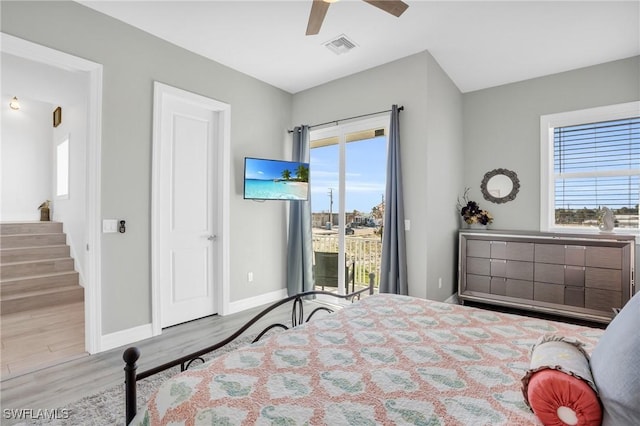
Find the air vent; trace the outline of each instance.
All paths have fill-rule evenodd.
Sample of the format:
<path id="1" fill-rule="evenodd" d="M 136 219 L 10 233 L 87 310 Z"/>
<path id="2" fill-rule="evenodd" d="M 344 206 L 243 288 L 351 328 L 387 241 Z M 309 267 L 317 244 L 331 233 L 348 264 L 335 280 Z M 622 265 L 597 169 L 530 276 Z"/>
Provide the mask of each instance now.
<path id="1" fill-rule="evenodd" d="M 336 38 L 324 44 L 325 46 L 337 55 L 342 55 L 340 54 L 346 53 L 357 46 L 353 41 L 349 39 L 346 35 L 342 34 Z"/>

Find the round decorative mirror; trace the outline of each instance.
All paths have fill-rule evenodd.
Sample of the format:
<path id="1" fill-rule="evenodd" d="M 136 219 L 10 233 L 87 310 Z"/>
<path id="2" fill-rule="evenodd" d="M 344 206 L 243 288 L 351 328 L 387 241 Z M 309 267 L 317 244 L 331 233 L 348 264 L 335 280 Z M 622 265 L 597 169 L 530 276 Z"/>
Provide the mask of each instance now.
<path id="1" fill-rule="evenodd" d="M 503 168 L 499 168 L 488 172 L 485 174 L 481 183 L 481 191 L 485 199 L 494 203 L 505 203 L 515 199 L 520 187 L 519 180 L 515 172 Z"/>

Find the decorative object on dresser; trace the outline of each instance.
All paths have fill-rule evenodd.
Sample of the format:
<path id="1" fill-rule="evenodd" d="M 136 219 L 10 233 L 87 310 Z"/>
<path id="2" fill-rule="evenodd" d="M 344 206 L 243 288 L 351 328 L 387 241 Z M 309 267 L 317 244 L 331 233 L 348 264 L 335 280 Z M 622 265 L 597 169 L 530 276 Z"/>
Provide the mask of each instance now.
<path id="1" fill-rule="evenodd" d="M 470 228 L 481 229 L 485 229 L 488 224 L 492 223 L 493 219 L 490 213 L 486 210 L 481 209 L 478 203 L 468 199 L 468 194 L 469 188 L 466 188 L 463 195 L 462 202 L 459 198 L 457 206 L 463 221 Z"/>
<path id="2" fill-rule="evenodd" d="M 600 232 L 613 232 L 615 225 L 615 220 L 613 212 L 607 207 L 603 207 L 599 216 L 598 221 L 598 225 Z"/>
<path id="3" fill-rule="evenodd" d="M 461 301 L 472 301 L 537 311 L 607 323 L 613 318 L 615 309 L 622 308 L 634 293 L 633 281 L 635 237 L 611 234 L 603 235 L 568 234 L 508 231 L 459 231 L 459 279 L 458 296 Z"/>

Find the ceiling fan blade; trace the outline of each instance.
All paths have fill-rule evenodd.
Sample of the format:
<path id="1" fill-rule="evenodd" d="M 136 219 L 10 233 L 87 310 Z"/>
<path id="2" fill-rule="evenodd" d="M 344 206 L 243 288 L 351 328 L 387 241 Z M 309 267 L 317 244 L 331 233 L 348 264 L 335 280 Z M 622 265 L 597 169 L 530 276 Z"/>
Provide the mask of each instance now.
<path id="1" fill-rule="evenodd" d="M 366 2 L 376 7 L 397 17 L 399 17 L 409 6 L 401 0 L 363 0 Z"/>
<path id="2" fill-rule="evenodd" d="M 322 24 L 330 4 L 322 0 L 313 0 L 307 28 L 306 35 L 315 35 L 319 33 Z"/>

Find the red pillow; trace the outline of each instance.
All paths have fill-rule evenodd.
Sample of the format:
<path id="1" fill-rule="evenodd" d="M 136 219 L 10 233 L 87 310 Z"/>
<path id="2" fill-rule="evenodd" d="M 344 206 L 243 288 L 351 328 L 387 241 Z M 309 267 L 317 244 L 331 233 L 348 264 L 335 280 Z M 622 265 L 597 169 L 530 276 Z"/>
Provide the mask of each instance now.
<path id="1" fill-rule="evenodd" d="M 527 395 L 528 403 L 536 415 L 545 426 L 588 426 L 592 425 L 600 426 L 602 418 L 602 412 L 599 400 L 594 390 L 583 380 L 558 370 L 550 369 L 543 369 L 532 374 L 528 384 Z"/>

